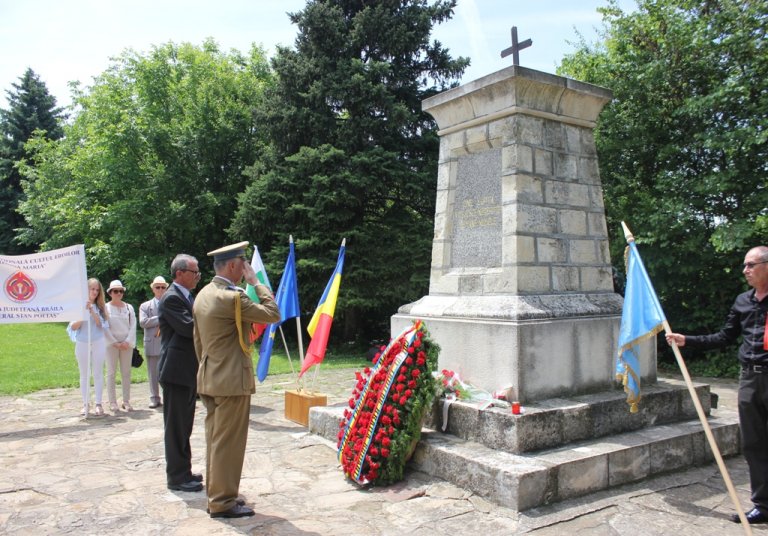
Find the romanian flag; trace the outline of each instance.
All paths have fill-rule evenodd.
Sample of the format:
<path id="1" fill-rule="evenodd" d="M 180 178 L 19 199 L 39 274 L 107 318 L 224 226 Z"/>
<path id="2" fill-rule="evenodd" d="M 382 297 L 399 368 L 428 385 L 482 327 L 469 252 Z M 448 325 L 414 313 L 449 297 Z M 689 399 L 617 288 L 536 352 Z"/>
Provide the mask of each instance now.
<path id="1" fill-rule="evenodd" d="M 267 375 L 276 333 L 282 323 L 291 318 L 298 317 L 300 313 L 297 285 L 294 244 L 291 237 L 289 253 L 275 299 L 281 314 L 280 321 L 269 325 L 260 346 L 259 359 L 257 366 L 257 376 L 260 382 L 263 382 Z"/>
<path id="2" fill-rule="evenodd" d="M 640 387 L 641 374 L 639 357 L 636 351 L 637 345 L 661 332 L 666 319 L 652 284 L 645 269 L 634 241 L 630 241 L 627 250 L 626 264 L 627 268 L 627 277 L 619 338 L 618 358 L 616 368 L 617 379 L 622 382 L 628 396 L 627 401 L 630 405 L 630 412 L 634 413 L 638 411 L 638 404 L 641 398 Z"/>
<path id="3" fill-rule="evenodd" d="M 345 252 L 345 238 L 340 249 L 336 267 L 325 289 L 307 329 L 311 339 L 299 376 L 303 375 L 311 366 L 319 364 L 323 361 L 325 354 L 336 305 L 342 274 Z"/>
<path id="4" fill-rule="evenodd" d="M 266 270 L 256 246 L 254 246 L 254 251 L 251 263 L 253 269 L 260 284 L 267 286 L 271 291 L 272 288 L 267 276 Z M 259 338 L 266 328 L 267 324 L 252 323 L 251 330 L 249 337 L 250 343 L 252 344 Z M 246 289 L 246 293 L 251 300 L 257 303 L 260 302 L 253 286 L 247 283 Z"/>

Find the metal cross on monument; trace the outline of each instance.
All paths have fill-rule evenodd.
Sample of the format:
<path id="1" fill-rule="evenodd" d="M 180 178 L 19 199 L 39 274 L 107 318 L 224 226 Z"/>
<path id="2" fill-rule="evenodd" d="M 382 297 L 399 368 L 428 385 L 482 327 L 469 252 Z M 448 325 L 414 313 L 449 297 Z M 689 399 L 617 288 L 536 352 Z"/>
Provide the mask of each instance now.
<path id="1" fill-rule="evenodd" d="M 511 29 L 512 46 L 505 49 L 501 52 L 501 57 L 503 58 L 511 54 L 512 54 L 513 58 L 513 65 L 519 65 L 519 51 L 532 45 L 532 40 L 528 39 L 520 43 L 518 42 L 517 27 L 513 26 Z"/>

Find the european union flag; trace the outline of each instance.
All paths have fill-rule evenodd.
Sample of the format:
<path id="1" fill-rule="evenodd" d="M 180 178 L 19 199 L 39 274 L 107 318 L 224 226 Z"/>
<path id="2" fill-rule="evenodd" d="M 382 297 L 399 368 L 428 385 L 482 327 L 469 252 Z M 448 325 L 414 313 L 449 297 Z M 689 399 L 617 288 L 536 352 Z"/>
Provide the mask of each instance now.
<path id="1" fill-rule="evenodd" d="M 638 344 L 662 331 L 665 318 L 664 314 L 634 241 L 629 241 L 627 263 L 627 277 L 619 339 L 618 358 L 616 368 L 617 379 L 621 381 L 628 396 L 627 401 L 630 405 L 630 410 L 633 414 L 638 411 L 638 403 L 641 397 L 640 388 L 640 363 L 636 348 Z"/>
<path id="2" fill-rule="evenodd" d="M 300 313 L 297 284 L 294 244 L 291 239 L 289 253 L 275 299 L 281 314 L 281 321 L 269 325 L 260 345 L 259 358 L 257 366 L 257 376 L 260 382 L 263 382 L 267 375 L 275 336 L 278 329 L 283 322 L 291 318 L 298 317 Z"/>

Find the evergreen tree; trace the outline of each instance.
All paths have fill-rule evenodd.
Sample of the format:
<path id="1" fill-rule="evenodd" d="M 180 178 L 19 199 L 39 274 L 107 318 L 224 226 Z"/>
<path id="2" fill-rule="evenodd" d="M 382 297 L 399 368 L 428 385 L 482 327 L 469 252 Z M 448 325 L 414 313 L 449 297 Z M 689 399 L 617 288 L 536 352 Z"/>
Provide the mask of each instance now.
<path id="1" fill-rule="evenodd" d="M 0 252 L 7 254 L 17 254 L 35 251 L 37 244 L 20 245 L 16 240 L 16 230 L 25 224 L 23 216 L 17 212 L 18 205 L 23 198 L 20 173 L 16 164 L 29 156 L 25 149 L 25 144 L 38 130 L 42 136 L 52 140 L 59 139 L 62 135 L 61 122 L 63 118 L 61 109 L 56 107 L 56 98 L 49 93 L 45 84 L 32 69 L 27 69 L 18 84 L 12 84 L 13 90 L 6 91 L 10 106 L 8 110 L 0 110 Z"/>
<path id="2" fill-rule="evenodd" d="M 311 314 L 333 269 L 342 237 L 348 238 L 344 274 L 336 315 L 341 328 L 333 332 L 346 340 L 387 334 L 388 320 L 398 306 L 419 298 L 428 292 L 436 187 L 438 140 L 433 119 L 421 111 L 421 101 L 453 85 L 469 63 L 465 58 L 453 59 L 438 41 L 430 42 L 431 28 L 452 16 L 455 0 L 412 0 L 371 2 L 360 0 L 310 0 L 303 11 L 288 15 L 299 30 L 294 49 L 280 48 L 271 62 L 278 79 L 257 115 L 257 124 L 269 130 L 275 151 L 272 163 L 255 165 L 249 172 L 252 178 L 230 231 L 239 237 L 257 241 L 275 272 L 285 259 L 289 233 L 295 236 L 300 285 L 305 312 Z"/>

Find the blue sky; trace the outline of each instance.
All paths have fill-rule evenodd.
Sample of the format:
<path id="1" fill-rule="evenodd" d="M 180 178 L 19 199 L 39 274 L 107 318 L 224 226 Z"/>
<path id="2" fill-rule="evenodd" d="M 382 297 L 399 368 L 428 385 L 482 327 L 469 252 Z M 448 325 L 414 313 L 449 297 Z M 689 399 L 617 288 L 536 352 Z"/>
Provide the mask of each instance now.
<path id="1" fill-rule="evenodd" d="M 168 42 L 200 44 L 210 36 L 225 50 L 233 48 L 245 52 L 254 43 L 261 45 L 271 54 L 277 44 L 292 46 L 297 32 L 285 13 L 301 10 L 307 1 L 300 0 L 0 0 L 0 107 L 7 108 L 6 93 L 29 66 L 43 79 L 61 106 L 70 103 L 68 82 L 77 80 L 85 87 L 109 65 L 109 59 L 129 48 L 142 52 L 148 51 L 151 46 Z M 520 42 L 531 37 L 534 46 L 520 52 L 521 65 L 552 73 L 564 55 L 574 50 L 570 43 L 578 39 L 577 31 L 590 41 L 595 40 L 601 19 L 595 8 L 608 4 L 606 0 L 459 0 L 454 19 L 437 27 L 433 36 L 447 46 L 454 56 L 469 56 L 473 62 L 461 81 L 467 82 L 511 65 L 511 57 L 500 59 L 500 51 L 510 45 L 510 28 L 517 25 Z M 618 0 L 623 10 L 630 11 L 636 6 L 634 0 Z"/>

